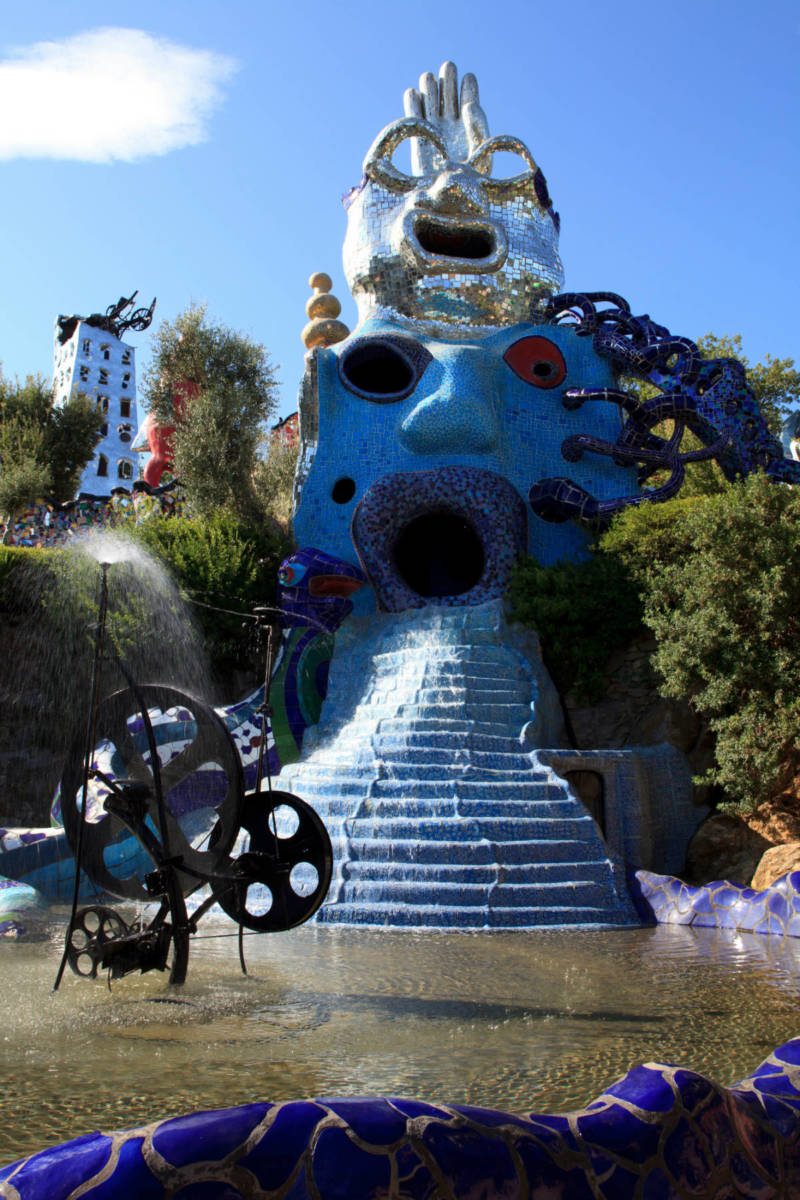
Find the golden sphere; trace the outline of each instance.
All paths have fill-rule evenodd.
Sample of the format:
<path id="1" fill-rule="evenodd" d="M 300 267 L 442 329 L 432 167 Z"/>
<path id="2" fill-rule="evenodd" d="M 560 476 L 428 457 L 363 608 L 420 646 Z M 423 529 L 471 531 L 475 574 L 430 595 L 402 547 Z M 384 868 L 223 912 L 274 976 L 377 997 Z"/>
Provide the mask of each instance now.
<path id="1" fill-rule="evenodd" d="M 318 346 L 329 346 L 344 340 L 349 334 L 349 329 L 343 322 L 334 319 L 325 318 L 311 320 L 304 328 L 301 335 L 303 343 L 308 350 Z"/>
<path id="2" fill-rule="evenodd" d="M 305 310 L 308 318 L 333 318 L 338 317 L 341 311 L 341 305 L 337 298 L 328 292 L 314 294 L 306 303 Z"/>
<path id="3" fill-rule="evenodd" d="M 311 288 L 319 292 L 325 293 L 330 292 L 332 285 L 332 281 L 329 275 L 323 272 L 315 272 L 310 277 L 308 283 Z"/>

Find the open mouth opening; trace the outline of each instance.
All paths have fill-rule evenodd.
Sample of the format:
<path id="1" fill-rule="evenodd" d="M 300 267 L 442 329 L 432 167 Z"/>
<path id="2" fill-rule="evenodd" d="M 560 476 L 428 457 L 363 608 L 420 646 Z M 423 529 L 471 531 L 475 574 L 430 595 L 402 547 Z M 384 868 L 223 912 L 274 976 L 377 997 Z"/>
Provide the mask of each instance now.
<path id="1" fill-rule="evenodd" d="M 428 512 L 410 521 L 400 532 L 393 546 L 393 559 L 401 578 L 416 595 L 427 598 L 463 595 L 478 584 L 484 572 L 485 558 L 481 541 L 472 525 L 459 514 L 448 512 Z"/>
<path id="2" fill-rule="evenodd" d="M 504 265 L 508 254 L 508 242 L 503 228 L 490 220 L 465 216 L 437 214 L 417 207 L 405 214 L 402 225 L 401 238 L 406 251 L 410 249 L 420 270 L 426 274 L 447 273 L 484 274 L 496 272 Z"/>
<path id="3" fill-rule="evenodd" d="M 527 547 L 527 516 L 524 504 L 510 482 L 496 474 L 479 468 L 447 466 L 431 471 L 398 472 L 378 479 L 365 494 L 354 512 L 352 537 L 381 611 L 398 612 L 427 605 L 464 606 L 479 604 L 503 594 L 509 585 L 513 563 Z"/>
<path id="4" fill-rule="evenodd" d="M 433 255 L 471 260 L 489 259 L 494 253 L 496 248 L 496 238 L 490 230 L 463 225 L 446 225 L 427 219 L 418 221 L 415 232 L 420 245 L 424 251 Z"/>

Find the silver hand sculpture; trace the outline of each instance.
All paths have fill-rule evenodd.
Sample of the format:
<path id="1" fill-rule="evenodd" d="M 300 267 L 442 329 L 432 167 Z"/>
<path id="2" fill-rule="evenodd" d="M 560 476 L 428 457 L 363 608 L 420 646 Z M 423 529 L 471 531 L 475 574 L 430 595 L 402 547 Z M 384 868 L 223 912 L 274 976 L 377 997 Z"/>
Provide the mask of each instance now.
<path id="1" fill-rule="evenodd" d="M 425 73 L 420 77 L 419 90 L 410 88 L 403 94 L 405 116 L 421 118 L 434 127 L 446 146 L 448 157 L 452 162 L 466 162 L 469 157 L 489 136 L 488 122 L 479 102 L 478 84 L 475 76 L 469 72 L 463 76 L 459 97 L 457 66 L 451 62 L 445 62 L 440 69 L 438 82 L 433 73 Z M 413 138 L 411 149 L 412 171 L 418 175 L 429 175 L 442 168 L 436 148 L 428 139 Z"/>

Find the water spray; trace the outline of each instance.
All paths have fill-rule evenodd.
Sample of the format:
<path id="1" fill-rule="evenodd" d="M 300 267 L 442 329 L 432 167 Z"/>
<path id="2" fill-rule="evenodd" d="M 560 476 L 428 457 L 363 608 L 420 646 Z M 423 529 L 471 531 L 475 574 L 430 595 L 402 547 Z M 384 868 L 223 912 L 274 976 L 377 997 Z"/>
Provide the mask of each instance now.
<path id="1" fill-rule="evenodd" d="M 230 731 L 215 711 L 194 697 L 165 684 L 138 684 L 116 652 L 112 659 L 128 686 L 101 698 L 108 597 L 108 561 L 101 561 L 100 597 L 86 736 L 68 759 L 61 784 L 63 824 L 76 858 L 75 885 L 63 956 L 53 990 L 58 990 L 66 964 L 78 975 L 94 978 L 102 967 L 112 980 L 133 971 L 166 970 L 171 949 L 170 984 L 181 985 L 186 979 L 191 938 L 201 917 L 216 904 L 239 926 L 240 962 L 244 973 L 243 930 L 260 933 L 288 930 L 310 919 L 325 898 L 332 874 L 332 850 L 325 826 L 312 808 L 291 793 L 273 790 L 267 746 L 270 723 L 270 692 L 273 661 L 273 629 L 260 608 L 252 616 L 267 633 L 261 733 L 255 789 L 246 791 L 241 760 Z M 128 924 L 121 912 L 102 903 L 77 908 L 82 872 L 98 892 L 129 901 L 159 903 L 155 916 Z M 214 809 L 215 822 L 200 842 L 180 818 L 198 808 Z M 176 719 L 182 728 L 172 743 L 154 732 L 154 724 Z M 210 892 L 189 918 L 185 898 L 205 884 Z M 90 779 L 106 790 L 89 820 Z M 248 835 L 248 848 L 236 857 L 232 851 L 241 829 Z M 104 765 L 104 756 L 114 759 L 114 768 Z"/>

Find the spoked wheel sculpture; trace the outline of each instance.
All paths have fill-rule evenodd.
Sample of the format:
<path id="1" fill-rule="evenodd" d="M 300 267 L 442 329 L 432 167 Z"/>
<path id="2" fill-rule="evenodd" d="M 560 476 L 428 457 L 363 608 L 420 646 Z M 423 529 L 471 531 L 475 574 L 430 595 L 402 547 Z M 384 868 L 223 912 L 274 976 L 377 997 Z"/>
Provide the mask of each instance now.
<path id="1" fill-rule="evenodd" d="M 101 967 L 115 979 L 133 970 L 165 969 L 171 952 L 170 983 L 185 982 L 191 937 L 200 918 L 216 903 L 240 926 L 240 954 L 242 931 L 269 932 L 289 929 L 309 919 L 322 903 L 330 883 L 332 863 L 331 841 L 318 815 L 298 797 L 261 786 L 261 769 L 255 791 L 245 792 L 241 762 L 230 731 L 213 710 L 195 698 L 168 686 L 132 684 L 98 704 L 93 732 L 94 750 L 88 768 L 83 744 L 75 743 L 61 785 L 63 821 L 78 864 L 100 891 L 127 901 L 159 901 L 158 912 L 148 921 L 129 925 L 115 909 L 99 904 L 73 909 L 64 958 L 75 973 L 94 978 Z M 185 898 L 206 883 L 211 893 L 189 918 Z M 234 858 L 232 851 L 241 830 L 245 830 L 244 851 Z"/>

